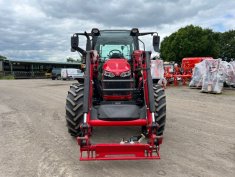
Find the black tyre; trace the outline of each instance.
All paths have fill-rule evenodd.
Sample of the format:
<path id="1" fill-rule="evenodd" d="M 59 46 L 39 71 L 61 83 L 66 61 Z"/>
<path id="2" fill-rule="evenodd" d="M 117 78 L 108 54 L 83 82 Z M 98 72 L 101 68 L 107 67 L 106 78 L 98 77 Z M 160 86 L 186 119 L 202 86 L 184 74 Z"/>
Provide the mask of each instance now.
<path id="1" fill-rule="evenodd" d="M 157 135 L 163 135 L 164 127 L 165 129 L 166 115 L 166 99 L 164 89 L 163 90 L 162 86 L 156 84 L 154 85 L 153 86 L 155 102 L 156 111 L 155 116 L 155 120 L 159 125 L 160 126 L 158 130 Z"/>
<path id="2" fill-rule="evenodd" d="M 68 131 L 71 135 L 72 136 L 76 137 L 80 135 L 81 131 L 80 130 L 80 123 L 82 122 L 83 118 L 83 95 L 84 87 L 82 84 L 76 83 L 72 85 L 71 84 L 66 100 L 66 119 Z"/>
<path id="3" fill-rule="evenodd" d="M 59 75 L 57 75 L 56 79 L 59 80 L 61 80 L 61 76 Z"/>

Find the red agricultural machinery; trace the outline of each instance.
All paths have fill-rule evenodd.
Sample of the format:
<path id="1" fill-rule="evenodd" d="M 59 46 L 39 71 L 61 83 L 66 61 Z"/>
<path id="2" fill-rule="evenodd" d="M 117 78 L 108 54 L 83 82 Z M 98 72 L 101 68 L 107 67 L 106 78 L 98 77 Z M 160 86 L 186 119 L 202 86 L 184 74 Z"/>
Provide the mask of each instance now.
<path id="1" fill-rule="evenodd" d="M 207 59 L 214 59 L 211 57 L 188 57 L 182 59 L 181 67 L 180 67 L 176 64 L 167 64 L 164 66 L 165 74 L 164 72 L 164 76 L 167 80 L 169 84 L 173 80 L 175 87 L 176 85 L 177 87 L 179 79 L 182 83 L 182 85 L 186 85 L 186 82 L 190 80 L 192 78 L 193 70 L 195 66 L 195 64 L 199 63 L 204 60 Z"/>
<path id="2" fill-rule="evenodd" d="M 83 56 L 84 62 L 86 66 L 83 83 L 78 83 L 71 85 L 66 101 L 66 118 L 68 131 L 72 136 L 76 137 L 80 148 L 80 160 L 127 160 L 150 159 L 160 159 L 160 155 L 159 151 L 165 125 L 166 115 L 166 102 L 164 90 L 157 82 L 152 80 L 150 69 L 150 52 L 141 50 L 139 46 L 145 44 L 137 37 L 147 35 L 153 35 L 153 46 L 155 51 L 159 50 L 160 37 L 154 32 L 150 32 L 140 33 L 136 27 L 131 30 L 100 30 L 95 28 L 89 33 L 75 33 L 71 38 L 71 50 L 80 52 Z M 95 126 L 101 126 L 104 128 L 107 126 L 140 126 L 140 134 L 132 137 L 119 143 L 92 144 L 90 139 Z M 86 36 L 86 51 L 79 46 L 79 35 Z"/>

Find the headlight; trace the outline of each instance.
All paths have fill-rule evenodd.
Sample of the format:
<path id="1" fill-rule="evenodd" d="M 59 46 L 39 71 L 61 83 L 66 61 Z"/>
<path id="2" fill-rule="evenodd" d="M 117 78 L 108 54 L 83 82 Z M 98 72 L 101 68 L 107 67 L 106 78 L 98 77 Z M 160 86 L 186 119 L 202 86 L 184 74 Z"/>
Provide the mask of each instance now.
<path id="1" fill-rule="evenodd" d="M 122 74 L 119 76 L 123 77 L 127 77 L 131 75 L 131 71 L 127 71 L 127 72 L 120 73 Z"/>
<path id="2" fill-rule="evenodd" d="M 104 76 L 111 77 L 115 77 L 115 76 L 112 72 L 104 71 Z"/>

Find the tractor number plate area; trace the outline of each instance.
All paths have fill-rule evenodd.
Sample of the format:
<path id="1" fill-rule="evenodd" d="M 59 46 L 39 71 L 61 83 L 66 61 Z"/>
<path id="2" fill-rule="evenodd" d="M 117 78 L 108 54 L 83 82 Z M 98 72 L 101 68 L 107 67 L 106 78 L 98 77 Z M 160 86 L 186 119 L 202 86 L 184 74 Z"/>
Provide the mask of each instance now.
<path id="1" fill-rule="evenodd" d="M 81 161 L 98 160 L 131 160 L 150 159 L 160 159 L 160 155 L 158 149 L 159 148 L 153 148 L 148 144 L 131 144 L 127 143 L 129 144 L 100 144 L 81 147 L 80 150 L 81 153 L 80 158 Z"/>

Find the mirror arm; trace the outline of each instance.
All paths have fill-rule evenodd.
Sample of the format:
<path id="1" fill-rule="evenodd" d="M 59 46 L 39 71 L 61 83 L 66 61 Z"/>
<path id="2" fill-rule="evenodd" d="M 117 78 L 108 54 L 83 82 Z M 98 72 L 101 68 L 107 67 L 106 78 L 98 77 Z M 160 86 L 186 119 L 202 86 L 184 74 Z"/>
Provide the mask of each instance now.
<path id="1" fill-rule="evenodd" d="M 79 47 L 75 47 L 77 48 L 71 48 L 79 52 L 83 55 L 86 55 L 87 52 L 83 49 Z"/>
<path id="2" fill-rule="evenodd" d="M 87 39 L 87 43 L 86 46 L 87 50 L 91 50 L 91 41 L 89 35 L 91 33 L 87 33 L 85 30 L 84 34 Z"/>

